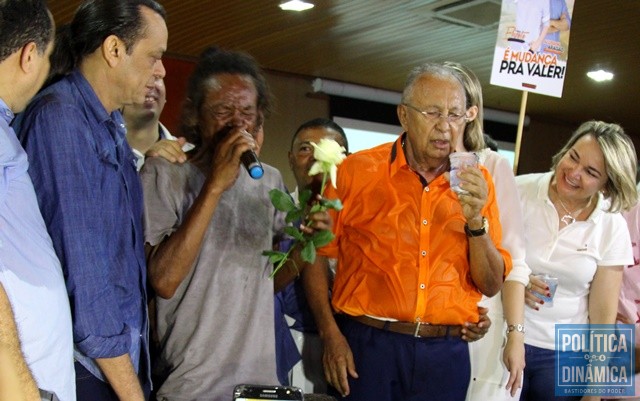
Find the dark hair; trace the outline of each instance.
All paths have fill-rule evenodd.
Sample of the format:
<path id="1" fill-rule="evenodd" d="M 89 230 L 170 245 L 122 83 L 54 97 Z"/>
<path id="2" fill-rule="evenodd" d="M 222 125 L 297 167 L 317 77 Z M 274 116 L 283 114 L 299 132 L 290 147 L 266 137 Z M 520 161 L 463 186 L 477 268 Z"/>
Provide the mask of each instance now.
<path id="1" fill-rule="evenodd" d="M 147 7 L 165 19 L 166 15 L 163 7 L 154 0 L 85 0 L 77 10 L 72 21 L 66 31 L 56 39 L 55 53 L 56 57 L 52 59 L 51 69 L 64 76 L 80 63 L 84 57 L 96 51 L 108 36 L 115 35 L 125 43 L 127 54 L 131 52 L 134 44 L 143 36 L 146 29 L 142 12 L 142 7 Z"/>
<path id="2" fill-rule="evenodd" d="M 72 57 L 67 56 L 73 53 L 73 47 L 72 49 L 70 24 L 65 24 L 57 27 L 56 32 L 56 37 L 54 47 L 50 56 L 50 67 L 48 75 L 43 86 L 44 88 L 56 82 L 72 71 L 74 67 Z"/>
<path id="3" fill-rule="evenodd" d="M 0 63 L 11 55 L 29 43 L 34 42 L 39 54 L 43 54 L 52 39 L 53 27 L 53 22 L 45 1 L 43 0 L 0 0 Z"/>
<path id="4" fill-rule="evenodd" d="M 208 91 L 212 89 L 209 80 L 217 75 L 226 74 L 244 75 L 250 77 L 257 91 L 257 106 L 258 116 L 264 119 L 268 117 L 272 109 L 272 96 L 261 70 L 254 58 L 243 52 L 226 50 L 213 46 L 208 48 L 201 54 L 194 70 L 188 81 L 186 99 L 182 112 L 180 122 L 180 132 L 192 143 L 198 146 L 201 142 L 198 124 L 198 115 Z"/>
<path id="5" fill-rule="evenodd" d="M 492 137 L 485 133 L 486 134 L 483 134 L 484 141 L 486 145 L 486 147 L 490 148 L 492 151 L 496 152 L 499 150 L 499 146 L 498 144 Z"/>
<path id="6" fill-rule="evenodd" d="M 291 142 L 291 150 L 293 150 L 293 144 L 299 133 L 307 129 L 314 128 L 324 128 L 331 129 L 337 132 L 342 138 L 344 142 L 344 145 L 347 155 L 349 151 L 348 148 L 348 141 L 345 133 L 342 127 L 330 119 L 324 118 L 315 118 L 304 123 L 298 127 L 293 136 Z"/>

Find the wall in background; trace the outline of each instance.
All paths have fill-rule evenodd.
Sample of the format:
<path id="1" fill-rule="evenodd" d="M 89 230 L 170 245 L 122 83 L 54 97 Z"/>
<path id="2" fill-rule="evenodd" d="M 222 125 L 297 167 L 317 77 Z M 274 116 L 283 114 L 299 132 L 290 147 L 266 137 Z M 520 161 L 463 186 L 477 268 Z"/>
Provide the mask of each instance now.
<path id="1" fill-rule="evenodd" d="M 167 94 L 167 102 L 160 118 L 161 122 L 173 133 L 177 133 L 180 113 L 185 96 L 188 77 L 190 76 L 195 67 L 195 62 L 190 60 L 166 56 L 162 59 L 166 70 L 165 83 Z"/>
<path id="2" fill-rule="evenodd" d="M 537 119 L 532 116 L 529 126 L 523 133 L 518 168 L 518 173 L 522 174 L 534 172 L 544 172 L 549 171 L 551 164 L 551 159 L 564 145 L 579 124 L 574 126 L 559 123 L 549 122 Z"/>
<path id="3" fill-rule="evenodd" d="M 265 74 L 276 101 L 275 111 L 265 124 L 265 141 L 260 155 L 261 160 L 279 169 L 288 188 L 292 189 L 296 186 L 288 164 L 288 154 L 292 135 L 301 123 L 317 117 L 331 117 L 329 97 L 316 94 L 311 95 L 311 82 L 313 78 L 267 71 Z M 531 115 L 531 122 L 524 131 L 519 162 L 519 174 L 548 171 L 552 157 L 562 146 L 577 127 L 551 121 L 542 121 Z M 194 67 L 195 60 L 188 60 L 168 56 L 163 59 L 168 74 L 165 79 L 168 101 L 160 120 L 175 134 L 179 134 L 177 130 L 180 110 L 185 96 L 187 80 Z"/>

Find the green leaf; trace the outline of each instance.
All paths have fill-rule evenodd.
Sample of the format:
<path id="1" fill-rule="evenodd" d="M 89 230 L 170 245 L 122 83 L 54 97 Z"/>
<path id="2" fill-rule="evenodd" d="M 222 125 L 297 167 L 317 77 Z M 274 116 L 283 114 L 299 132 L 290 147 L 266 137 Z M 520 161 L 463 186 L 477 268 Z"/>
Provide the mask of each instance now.
<path id="1" fill-rule="evenodd" d="M 321 230 L 323 231 L 315 232 L 311 239 L 316 249 L 324 246 L 328 244 L 333 240 L 335 236 L 334 235 L 331 231 L 325 230 Z"/>
<path id="2" fill-rule="evenodd" d="M 268 256 L 269 260 L 270 263 L 274 264 L 286 258 L 287 254 L 283 252 L 275 251 L 263 251 L 261 255 Z"/>
<path id="3" fill-rule="evenodd" d="M 312 193 L 313 192 L 309 189 L 305 189 L 299 193 L 299 204 L 302 205 L 306 205 L 311 197 Z"/>
<path id="4" fill-rule="evenodd" d="M 314 245 L 312 241 L 308 241 L 305 245 L 301 252 L 301 256 L 304 261 L 309 263 L 313 263 L 315 261 L 316 255 L 316 250 Z"/>
<path id="5" fill-rule="evenodd" d="M 276 275 L 282 268 L 287 260 L 286 258 L 284 259 L 283 259 L 277 263 L 274 264 L 274 269 L 270 275 L 269 278 L 273 279 Z"/>
<path id="6" fill-rule="evenodd" d="M 288 226 L 284 228 L 284 232 L 298 241 L 303 241 L 304 243 L 305 239 L 303 233 L 296 227 L 290 226 Z"/>
<path id="7" fill-rule="evenodd" d="M 320 204 L 316 203 L 310 208 L 309 213 L 310 214 L 312 214 L 317 212 L 326 211 L 326 207 L 325 207 Z"/>
<path id="8" fill-rule="evenodd" d="M 341 199 L 324 199 L 324 198 L 319 202 L 325 207 L 339 211 L 343 208 L 343 206 L 340 200 Z"/>
<path id="9" fill-rule="evenodd" d="M 278 189 L 273 189 L 269 191 L 269 195 L 272 203 L 276 209 L 285 212 L 289 212 L 296 209 L 296 205 L 290 195 Z"/>
<path id="10" fill-rule="evenodd" d="M 301 220 L 304 215 L 304 211 L 301 209 L 299 209 L 295 208 L 297 209 L 287 212 L 285 219 L 286 222 L 289 223 L 295 222 Z"/>

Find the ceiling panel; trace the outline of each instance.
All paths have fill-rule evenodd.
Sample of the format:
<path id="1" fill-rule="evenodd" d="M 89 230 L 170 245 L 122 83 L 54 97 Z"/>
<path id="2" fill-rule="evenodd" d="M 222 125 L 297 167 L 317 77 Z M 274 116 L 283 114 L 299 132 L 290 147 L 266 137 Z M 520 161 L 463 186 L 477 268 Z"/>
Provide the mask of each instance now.
<path id="1" fill-rule="evenodd" d="M 453 60 L 467 65 L 477 73 L 483 83 L 486 107 L 517 112 L 520 106 L 521 92 L 488 84 L 497 31 L 495 25 L 488 28 L 467 27 L 434 18 L 442 15 L 442 7 L 466 7 L 480 14 L 481 2 L 495 8 L 496 0 L 315 0 L 316 7 L 303 13 L 286 13 L 278 9 L 278 0 L 167 0 L 161 2 L 167 10 L 169 31 L 169 53 L 194 58 L 207 46 L 213 44 L 249 52 L 266 68 L 271 70 L 332 79 L 392 90 L 401 91 L 407 73 L 413 66 L 428 60 Z M 640 138 L 637 101 L 640 88 L 640 74 L 636 66 L 640 58 L 640 45 L 637 40 L 640 34 L 640 0 L 575 0 L 568 65 L 562 99 L 532 94 L 528 98 L 528 114 L 573 124 L 592 118 L 603 119 L 622 123 L 629 133 Z M 49 5 L 58 23 L 69 21 L 79 1 L 75 0 L 49 0 Z M 586 72 L 596 66 L 606 67 L 616 74 L 615 80 L 608 84 L 597 84 L 586 78 Z M 469 19 L 468 15 L 458 10 L 447 15 Z"/>

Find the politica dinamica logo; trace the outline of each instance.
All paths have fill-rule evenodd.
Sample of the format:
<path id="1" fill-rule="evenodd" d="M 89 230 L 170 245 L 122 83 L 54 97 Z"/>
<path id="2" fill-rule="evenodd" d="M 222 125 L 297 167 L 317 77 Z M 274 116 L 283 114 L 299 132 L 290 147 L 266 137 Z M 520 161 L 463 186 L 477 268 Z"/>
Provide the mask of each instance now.
<path id="1" fill-rule="evenodd" d="M 555 339 L 556 343 L 555 396 L 579 395 L 618 396 L 633 396 L 635 392 L 634 382 L 635 330 L 634 325 L 595 325 L 555 324 L 556 334 Z"/>

